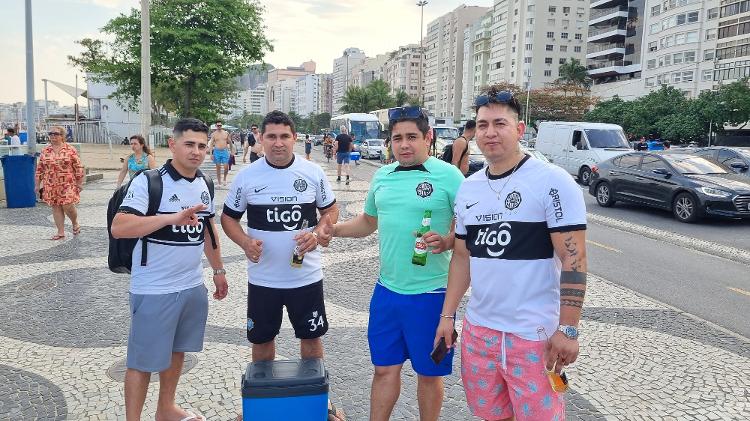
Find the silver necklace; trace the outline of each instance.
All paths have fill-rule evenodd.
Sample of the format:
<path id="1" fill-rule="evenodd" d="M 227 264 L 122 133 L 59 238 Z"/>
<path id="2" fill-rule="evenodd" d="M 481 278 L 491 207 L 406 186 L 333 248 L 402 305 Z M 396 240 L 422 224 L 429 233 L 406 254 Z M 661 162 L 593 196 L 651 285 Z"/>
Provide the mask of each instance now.
<path id="1" fill-rule="evenodd" d="M 516 165 L 514 166 L 513 170 L 499 191 L 496 191 L 492 186 L 490 182 L 490 171 L 489 166 L 486 171 L 487 181 L 488 186 L 496 195 L 498 201 L 501 200 L 501 195 L 507 185 L 516 171 L 520 164 L 523 160 L 523 158 L 518 161 Z"/>

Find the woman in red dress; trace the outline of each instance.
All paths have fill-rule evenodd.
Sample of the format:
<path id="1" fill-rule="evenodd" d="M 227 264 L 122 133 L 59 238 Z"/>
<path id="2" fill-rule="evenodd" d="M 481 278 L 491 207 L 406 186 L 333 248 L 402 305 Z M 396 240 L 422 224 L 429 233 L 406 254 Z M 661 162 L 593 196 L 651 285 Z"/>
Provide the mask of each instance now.
<path id="1" fill-rule="evenodd" d="M 41 193 L 41 198 L 52 208 L 54 221 L 57 229 L 57 234 L 51 237 L 51 240 L 65 239 L 64 223 L 66 214 L 70 220 L 73 230 L 73 235 L 77 235 L 81 232 L 76 207 L 80 200 L 80 192 L 83 188 L 84 176 L 84 171 L 76 149 L 65 142 L 65 128 L 61 126 L 53 126 L 49 132 L 50 144 L 43 149 L 40 155 L 36 171 L 35 184 L 36 191 Z"/>

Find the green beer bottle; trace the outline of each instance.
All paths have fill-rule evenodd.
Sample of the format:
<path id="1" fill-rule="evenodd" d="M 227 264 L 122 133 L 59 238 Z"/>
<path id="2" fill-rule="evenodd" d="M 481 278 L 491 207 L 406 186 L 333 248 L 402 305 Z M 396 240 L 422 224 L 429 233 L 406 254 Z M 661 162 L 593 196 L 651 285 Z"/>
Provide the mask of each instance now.
<path id="1" fill-rule="evenodd" d="M 291 261 L 291 267 L 296 268 L 301 268 L 303 263 L 304 255 L 299 255 L 299 247 L 295 246 L 293 255 Z M 300 231 L 305 231 L 309 225 L 308 220 L 304 219 Z"/>
<path id="2" fill-rule="evenodd" d="M 412 263 L 416 265 L 425 266 L 427 261 L 427 246 L 423 239 L 424 234 L 430 231 L 431 219 L 431 210 L 425 210 L 421 226 L 416 233 L 416 237 L 415 246 L 412 258 Z"/>

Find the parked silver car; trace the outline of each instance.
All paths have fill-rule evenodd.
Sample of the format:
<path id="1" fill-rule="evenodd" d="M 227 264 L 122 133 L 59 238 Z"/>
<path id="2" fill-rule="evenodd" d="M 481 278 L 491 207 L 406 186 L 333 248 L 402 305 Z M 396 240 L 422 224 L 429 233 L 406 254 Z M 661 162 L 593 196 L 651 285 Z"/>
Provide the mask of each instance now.
<path id="1" fill-rule="evenodd" d="M 378 159 L 385 154 L 384 140 L 380 139 L 367 139 L 362 142 L 360 146 L 360 150 L 362 158 L 369 159 Z"/>

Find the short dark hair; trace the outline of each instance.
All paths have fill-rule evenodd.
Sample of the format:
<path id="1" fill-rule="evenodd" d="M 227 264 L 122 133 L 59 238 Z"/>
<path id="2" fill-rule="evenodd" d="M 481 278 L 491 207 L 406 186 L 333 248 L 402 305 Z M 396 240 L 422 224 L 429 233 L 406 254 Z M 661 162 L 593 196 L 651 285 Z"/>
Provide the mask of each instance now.
<path id="1" fill-rule="evenodd" d="M 475 105 L 475 112 L 478 114 L 479 109 L 483 106 L 487 106 L 493 103 L 506 106 L 507 107 L 516 114 L 517 118 L 519 121 L 522 114 L 522 109 L 520 104 L 517 98 L 516 93 L 511 91 L 512 95 L 510 99 L 507 103 L 498 102 L 490 100 L 488 103 L 480 106 Z M 494 97 L 500 93 L 507 90 L 504 86 L 496 84 L 494 85 L 487 86 L 481 89 L 479 96 L 486 95 L 490 97 L 490 98 Z"/>
<path id="2" fill-rule="evenodd" d="M 196 132 L 200 132 L 204 133 L 208 136 L 209 129 L 207 125 L 202 121 L 198 119 L 192 118 L 184 118 L 177 121 L 173 129 L 173 133 L 175 137 L 181 137 L 184 132 L 190 130 Z"/>
<path id="3" fill-rule="evenodd" d="M 291 128 L 292 133 L 295 133 L 295 125 L 292 119 L 286 114 L 277 110 L 275 110 L 268 113 L 265 117 L 261 124 L 261 133 L 265 133 L 266 126 L 269 124 L 281 124 L 287 126 Z"/>
<path id="4" fill-rule="evenodd" d="M 216 119 L 215 124 L 223 124 L 222 120 L 217 120 Z"/>
<path id="5" fill-rule="evenodd" d="M 13 128 L 8 128 L 6 129 L 9 135 L 10 133 L 11 135 L 15 134 L 15 129 Z"/>
<path id="6" fill-rule="evenodd" d="M 466 130 L 470 130 L 476 128 L 476 121 L 474 120 L 470 120 L 466 121 L 464 128 Z"/>
<path id="7" fill-rule="evenodd" d="M 417 126 L 418 130 L 425 136 L 426 136 L 430 129 L 428 120 L 421 118 L 401 118 L 390 122 L 390 132 L 392 133 L 393 129 L 398 123 L 407 122 L 414 122 Z"/>
<path id="8" fill-rule="evenodd" d="M 252 124 L 250 127 L 251 129 L 256 128 L 258 128 L 258 125 L 256 124 Z"/>

